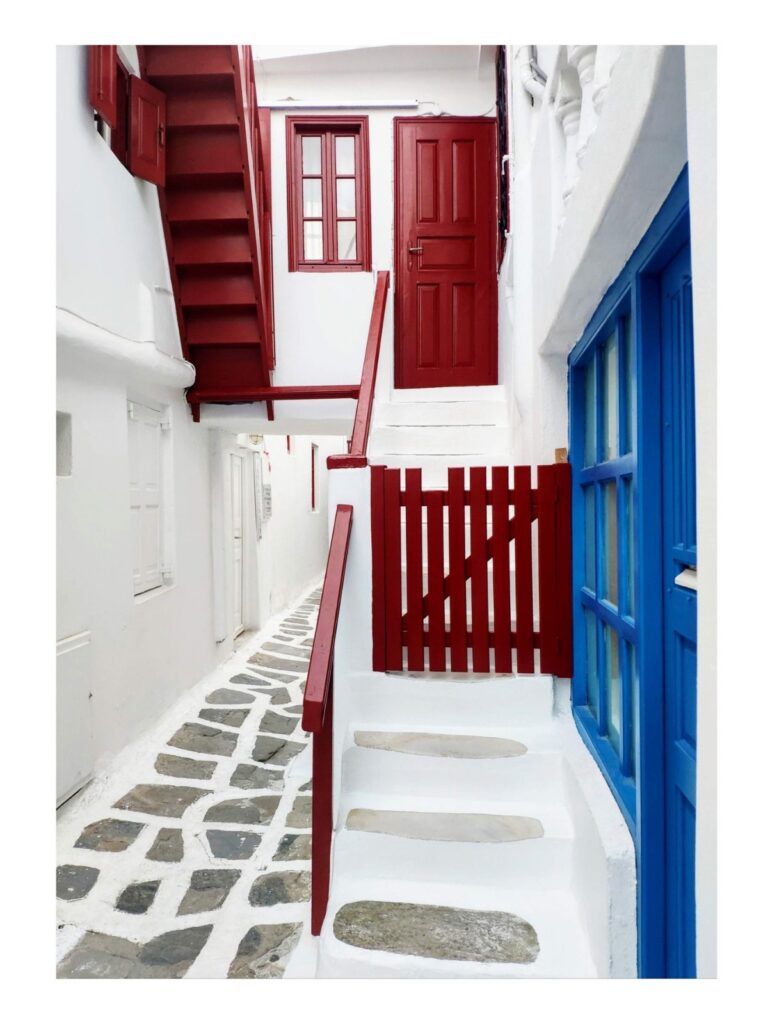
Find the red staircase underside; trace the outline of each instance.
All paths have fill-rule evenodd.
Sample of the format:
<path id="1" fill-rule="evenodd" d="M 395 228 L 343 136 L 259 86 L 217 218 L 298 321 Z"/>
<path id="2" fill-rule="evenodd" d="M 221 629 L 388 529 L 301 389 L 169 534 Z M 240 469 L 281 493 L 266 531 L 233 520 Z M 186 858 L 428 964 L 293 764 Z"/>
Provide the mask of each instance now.
<path id="1" fill-rule="evenodd" d="M 143 46 L 143 77 L 167 96 L 166 186 L 159 192 L 184 355 L 197 369 L 196 383 L 187 398 L 199 411 L 194 392 L 203 393 L 208 401 L 239 401 L 251 389 L 266 387 L 270 381 L 269 355 L 264 341 L 268 315 L 258 304 L 258 274 L 247 180 L 251 162 L 244 123 L 245 116 L 236 46 Z"/>

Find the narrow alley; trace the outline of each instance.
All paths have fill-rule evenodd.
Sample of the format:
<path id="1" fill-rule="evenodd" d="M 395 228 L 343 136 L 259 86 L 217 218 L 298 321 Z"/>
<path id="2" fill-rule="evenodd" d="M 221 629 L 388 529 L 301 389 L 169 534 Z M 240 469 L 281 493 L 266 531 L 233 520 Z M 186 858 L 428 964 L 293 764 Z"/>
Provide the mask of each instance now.
<path id="1" fill-rule="evenodd" d="M 69 978 L 269 978 L 308 973 L 312 946 L 309 928 L 311 833 L 311 771 L 307 738 L 301 728 L 302 695 L 321 590 L 312 588 L 302 598 L 185 695 L 148 733 L 130 747 L 108 775 L 97 779 L 60 809 L 57 869 L 58 923 L 58 976 Z"/>

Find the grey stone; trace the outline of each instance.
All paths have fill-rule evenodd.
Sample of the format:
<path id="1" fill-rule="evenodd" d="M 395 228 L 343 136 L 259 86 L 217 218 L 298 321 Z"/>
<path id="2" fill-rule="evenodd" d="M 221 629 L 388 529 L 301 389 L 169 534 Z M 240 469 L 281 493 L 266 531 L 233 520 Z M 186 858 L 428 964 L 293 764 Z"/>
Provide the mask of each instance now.
<path id="1" fill-rule="evenodd" d="M 57 977 L 62 978 L 182 978 L 205 944 L 212 929 L 211 925 L 163 933 L 142 946 L 133 941 L 95 932 L 87 932 L 80 941 L 63 959 L 57 968 Z"/>
<path id="2" fill-rule="evenodd" d="M 182 860 L 183 854 L 183 841 L 181 829 L 161 828 L 146 856 L 150 860 L 164 862 L 178 862 Z"/>
<path id="3" fill-rule="evenodd" d="M 289 659 L 280 657 L 262 652 L 258 652 L 249 659 L 249 663 L 254 665 L 258 668 L 264 668 L 278 670 L 285 672 L 290 672 L 299 675 L 306 673 L 308 665 L 307 661 L 303 659 Z"/>
<path id="4" fill-rule="evenodd" d="M 216 761 L 204 761 L 160 753 L 155 760 L 154 768 L 160 774 L 175 777 L 209 780 L 212 776 L 217 765 Z"/>
<path id="5" fill-rule="evenodd" d="M 296 797 L 292 808 L 287 816 L 286 825 L 295 828 L 310 828 L 312 823 L 312 796 L 307 795 Z"/>
<path id="6" fill-rule="evenodd" d="M 312 791 L 312 778 L 299 787 L 299 792 L 305 792 Z"/>
<path id="7" fill-rule="evenodd" d="M 302 834 L 287 834 L 282 837 L 280 841 L 276 852 L 273 857 L 273 861 L 311 860 L 312 852 L 311 834 Z"/>
<path id="8" fill-rule="evenodd" d="M 181 817 L 193 802 L 213 791 L 195 787 L 164 784 L 157 785 L 139 784 L 114 804 L 115 808 L 135 811 L 165 817 Z"/>
<path id="9" fill-rule="evenodd" d="M 313 640 L 311 639 L 306 639 L 302 641 L 302 645 L 308 647 L 312 648 L 313 644 Z"/>
<path id="10" fill-rule="evenodd" d="M 243 704 L 250 704 L 254 702 L 254 696 L 240 690 L 233 690 L 225 688 L 220 688 L 207 695 L 206 700 L 209 704 L 218 705 Z"/>
<path id="11" fill-rule="evenodd" d="M 75 847 L 107 852 L 120 852 L 128 848 L 134 841 L 144 827 L 143 823 L 107 818 L 88 825 L 83 831 L 75 843 Z"/>
<path id="12" fill-rule="evenodd" d="M 292 642 L 292 637 L 288 635 L 274 634 L 273 639 L 280 642 L 288 644 Z"/>
<path id="13" fill-rule="evenodd" d="M 218 859 L 236 860 L 249 859 L 260 843 L 262 837 L 258 834 L 250 832 L 218 830 L 208 830 L 206 834 L 213 856 Z"/>
<path id="14" fill-rule="evenodd" d="M 288 690 L 284 687 L 274 687 L 271 689 L 255 687 L 258 692 L 268 695 L 270 698 L 270 703 L 274 705 L 281 705 L 289 703 L 291 699 Z"/>
<path id="15" fill-rule="evenodd" d="M 284 785 L 283 772 L 279 771 L 271 771 L 257 765 L 239 764 L 231 776 L 230 783 L 232 787 L 244 789 L 259 789 L 282 790 Z"/>
<path id="16" fill-rule="evenodd" d="M 297 657 L 308 661 L 309 657 L 306 652 L 302 652 L 298 646 L 268 642 L 263 645 L 263 650 L 271 651 L 275 653 L 282 654 L 288 657 Z"/>
<path id="17" fill-rule="evenodd" d="M 81 899 L 88 895 L 99 875 L 99 870 L 95 868 L 81 865 L 62 865 L 57 867 L 56 878 L 56 886 L 57 898 L 69 901 Z"/>
<path id="18" fill-rule="evenodd" d="M 281 633 L 289 637 L 293 637 L 300 638 L 305 636 L 311 631 L 307 628 L 303 628 L 293 625 L 285 625 L 280 628 Z"/>
<path id="19" fill-rule="evenodd" d="M 225 732 L 217 728 L 196 723 L 185 723 L 173 736 L 168 742 L 169 746 L 200 753 L 226 756 L 230 756 L 235 749 L 238 739 L 237 733 Z"/>
<path id="20" fill-rule="evenodd" d="M 116 909 L 123 912 L 133 914 L 143 914 L 147 912 L 154 900 L 160 884 L 159 879 L 145 882 L 131 884 L 124 889 L 118 898 L 116 905 Z"/>
<path id="21" fill-rule="evenodd" d="M 240 869 L 202 869 L 193 872 L 190 885 L 183 898 L 177 912 L 178 916 L 213 911 L 223 905 L 232 887 L 240 876 Z"/>
<path id="22" fill-rule="evenodd" d="M 139 948 L 138 944 L 128 940 L 95 932 L 87 932 L 80 941 L 58 964 L 56 973 L 58 978 L 124 979 L 135 976 L 136 961 Z"/>
<path id="23" fill-rule="evenodd" d="M 212 925 L 205 925 L 168 932 L 158 936 L 141 947 L 138 958 L 140 962 L 140 977 L 175 978 L 183 977 L 198 956 L 205 944 L 212 930 Z"/>
<path id="24" fill-rule="evenodd" d="M 229 679 L 229 683 L 239 685 L 246 685 L 250 686 L 254 683 L 258 681 L 254 676 L 247 674 L 242 674 L 240 673 Z"/>
<path id="25" fill-rule="evenodd" d="M 250 928 L 240 943 L 235 957 L 229 966 L 228 978 L 279 978 L 283 976 L 288 956 L 294 948 L 299 938 L 302 928 L 301 923 L 288 923 L 284 924 L 258 925 Z"/>
<path id="26" fill-rule="evenodd" d="M 198 712 L 198 717 L 205 720 L 212 721 L 233 728 L 241 728 L 250 710 L 234 709 L 204 708 Z"/>
<path id="27" fill-rule="evenodd" d="M 307 902 L 310 898 L 311 892 L 311 871 L 286 871 L 284 872 L 273 872 L 260 876 L 251 887 L 249 898 L 250 903 L 254 906 L 271 906 L 287 903 Z"/>
<path id="28" fill-rule="evenodd" d="M 305 747 L 305 744 L 295 742 L 277 737 L 260 735 L 257 739 L 251 755 L 253 760 L 273 765 L 284 766 Z"/>
<path id="29" fill-rule="evenodd" d="M 354 808 L 349 812 L 346 823 L 346 829 L 351 830 L 394 835 L 414 839 L 478 843 L 495 842 L 500 843 L 541 838 L 544 834 L 543 826 L 537 818 L 522 816 L 475 813 L 398 811 Z"/>
<path id="30" fill-rule="evenodd" d="M 257 668 L 256 671 L 260 678 L 253 677 L 253 683 L 259 684 L 260 683 L 268 684 L 270 680 L 282 683 L 290 683 L 294 681 L 296 677 L 294 673 L 287 673 L 268 670 L 264 668 Z"/>
<path id="31" fill-rule="evenodd" d="M 261 731 L 283 735 L 287 735 L 292 733 L 298 724 L 296 719 L 283 716 L 272 711 L 268 710 L 262 719 L 260 726 Z"/>
<path id="32" fill-rule="evenodd" d="M 516 757 L 527 753 L 527 747 L 518 741 L 499 737 L 428 733 L 403 732 L 399 733 L 385 732 L 357 731 L 354 736 L 356 745 L 369 748 L 419 755 L 474 759 Z"/>
<path id="33" fill-rule="evenodd" d="M 465 909 L 441 906 L 377 901 L 360 901 L 344 905 L 335 916 L 333 929 L 336 938 L 355 947 L 444 960 L 456 960 L 486 963 L 508 963 L 529 964 L 536 960 L 540 950 L 536 930 L 525 920 L 512 913 Z"/>
<path id="34" fill-rule="evenodd" d="M 264 795 L 260 796 L 225 800 L 210 807 L 205 814 L 204 821 L 267 825 L 271 822 L 280 800 L 279 796 Z"/>
<path id="35" fill-rule="evenodd" d="M 282 709 L 284 713 L 293 714 L 298 716 L 302 714 L 303 709 L 303 705 L 301 703 L 291 705 Z"/>

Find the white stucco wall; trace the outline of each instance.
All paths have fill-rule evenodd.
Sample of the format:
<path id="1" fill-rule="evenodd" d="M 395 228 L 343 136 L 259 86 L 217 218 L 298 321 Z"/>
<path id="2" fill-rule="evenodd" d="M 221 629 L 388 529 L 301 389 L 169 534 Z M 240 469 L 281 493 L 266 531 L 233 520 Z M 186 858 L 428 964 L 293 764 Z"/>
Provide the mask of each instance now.
<path id="1" fill-rule="evenodd" d="M 691 215 L 696 409 L 698 548 L 699 553 L 697 723 L 697 848 L 696 852 L 697 970 L 699 977 L 711 978 L 717 975 L 717 496 L 717 260 L 717 201 L 716 74 L 717 52 L 714 46 L 688 46 L 686 50 L 687 123 Z"/>
<path id="2" fill-rule="evenodd" d="M 175 356 L 181 353 L 156 189 L 151 183 L 134 178 L 111 151 L 104 139 L 97 133 L 87 98 L 87 46 L 58 46 L 57 55 L 56 193 L 57 197 L 57 305 L 126 338 L 140 341 L 154 340 L 160 350 Z M 132 48 L 126 47 L 125 56 L 133 61 Z"/>
<path id="3" fill-rule="evenodd" d="M 386 48 L 301 60 L 270 60 L 258 63 L 258 100 L 263 107 L 289 96 L 314 102 L 318 106 L 299 110 L 300 114 L 331 117 L 331 110 L 319 106 L 337 99 L 358 101 L 357 108 L 335 109 L 333 113 L 368 115 L 371 205 L 372 266 L 374 270 L 393 269 L 394 117 L 442 112 L 466 115 L 494 114 L 495 78 L 492 54 L 479 53 L 480 47 L 456 48 L 475 51 L 468 62 L 459 55 L 449 58 L 442 47 L 403 48 L 419 52 L 395 57 Z M 277 348 L 276 384 L 359 383 L 374 289 L 371 273 L 289 273 L 288 268 L 285 115 L 294 111 L 272 110 L 272 163 L 275 317 Z M 391 289 L 385 322 L 389 343 L 380 361 L 377 394 L 382 397 L 392 387 L 391 340 L 393 305 Z M 419 107 L 363 107 L 363 101 L 421 100 Z M 306 70 L 304 60 L 312 62 L 312 69 Z"/>

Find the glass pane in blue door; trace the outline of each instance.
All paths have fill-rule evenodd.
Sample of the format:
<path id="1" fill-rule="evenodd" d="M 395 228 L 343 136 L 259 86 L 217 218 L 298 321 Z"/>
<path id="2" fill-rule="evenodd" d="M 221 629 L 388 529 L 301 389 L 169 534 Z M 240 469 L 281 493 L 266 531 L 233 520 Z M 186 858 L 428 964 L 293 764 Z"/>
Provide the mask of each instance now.
<path id="1" fill-rule="evenodd" d="M 611 626 L 605 626 L 606 685 L 607 689 L 607 730 L 610 741 L 615 749 L 619 753 L 622 717 L 622 685 L 619 650 L 619 638 L 617 633 Z"/>
<path id="2" fill-rule="evenodd" d="M 619 390 L 618 375 L 617 337 L 614 332 L 606 341 L 603 348 L 603 361 L 604 414 L 603 425 L 604 431 L 602 456 L 604 461 L 616 458 L 619 454 L 618 439 L 619 431 L 618 427 L 619 407 L 618 394 Z"/>
<path id="3" fill-rule="evenodd" d="M 614 605 L 618 605 L 618 537 L 617 506 L 617 488 L 616 481 L 610 480 L 602 485 L 604 548 L 602 552 L 602 574 L 603 596 Z"/>
<path id="4" fill-rule="evenodd" d="M 596 438 L 596 360 L 594 356 L 589 363 L 585 371 L 585 432 L 584 461 L 587 466 L 594 465 L 597 461 Z"/>
<path id="5" fill-rule="evenodd" d="M 596 546 L 595 485 L 589 485 L 585 490 L 585 584 L 591 591 L 596 592 Z"/>
<path id="6" fill-rule="evenodd" d="M 586 609 L 585 613 L 586 641 L 586 673 L 588 702 L 593 711 L 594 717 L 598 717 L 599 697 L 599 690 L 597 648 L 597 620 L 593 613 Z"/>

